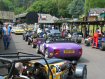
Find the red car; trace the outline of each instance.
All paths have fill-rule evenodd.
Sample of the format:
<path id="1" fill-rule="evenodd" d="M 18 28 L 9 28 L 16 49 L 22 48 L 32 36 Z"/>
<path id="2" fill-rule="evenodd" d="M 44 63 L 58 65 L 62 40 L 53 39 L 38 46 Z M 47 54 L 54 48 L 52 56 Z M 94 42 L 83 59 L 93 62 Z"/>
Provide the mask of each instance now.
<path id="1" fill-rule="evenodd" d="M 37 44 L 42 42 L 46 40 L 43 38 L 34 38 L 32 42 L 32 47 L 35 48 L 36 48 Z"/>

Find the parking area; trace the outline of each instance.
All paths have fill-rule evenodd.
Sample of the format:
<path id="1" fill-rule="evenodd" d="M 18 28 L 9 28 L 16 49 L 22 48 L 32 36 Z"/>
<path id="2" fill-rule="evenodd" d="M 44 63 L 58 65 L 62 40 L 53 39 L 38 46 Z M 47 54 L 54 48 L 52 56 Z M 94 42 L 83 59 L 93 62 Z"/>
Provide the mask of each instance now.
<path id="1" fill-rule="evenodd" d="M 83 49 L 83 53 L 82 57 L 79 61 L 79 63 L 85 63 L 87 65 L 88 73 L 88 78 L 86 79 L 104 79 L 105 77 L 104 73 L 105 71 L 105 67 L 104 69 L 105 65 L 104 61 L 105 59 L 105 51 L 102 51 L 98 49 L 94 49 L 90 47 L 87 47 L 82 44 L 81 44 Z M 8 50 L 4 50 L 3 47 L 3 43 L 1 39 L 0 40 L 0 52 L 8 53 L 19 52 L 31 53 L 38 54 L 35 52 L 35 48 L 32 48 L 31 45 L 28 45 L 27 42 L 26 42 L 22 39 L 22 35 L 14 35 L 13 33 L 12 37 L 10 47 Z"/>

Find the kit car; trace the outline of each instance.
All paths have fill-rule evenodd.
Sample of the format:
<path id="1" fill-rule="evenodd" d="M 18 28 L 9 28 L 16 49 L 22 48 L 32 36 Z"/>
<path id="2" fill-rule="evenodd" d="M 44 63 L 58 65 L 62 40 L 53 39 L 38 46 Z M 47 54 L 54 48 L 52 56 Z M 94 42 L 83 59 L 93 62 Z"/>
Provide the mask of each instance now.
<path id="1" fill-rule="evenodd" d="M 33 40 L 37 38 L 38 36 L 35 32 L 29 36 L 28 39 L 27 44 L 30 45 L 32 44 Z"/>
<path id="2" fill-rule="evenodd" d="M 61 36 L 61 32 L 57 29 L 51 29 L 53 30 L 49 30 L 47 34 L 49 34 L 47 35 L 51 37 L 56 36 Z"/>
<path id="3" fill-rule="evenodd" d="M 27 27 L 29 28 L 24 28 L 25 31 L 32 31 L 34 29 L 31 27 Z"/>
<path id="4" fill-rule="evenodd" d="M 17 34 L 23 34 L 25 32 L 23 28 L 21 27 L 17 27 L 14 33 Z"/>
<path id="5" fill-rule="evenodd" d="M 75 60 L 73 59 L 77 60 L 81 57 L 82 53 L 82 47 L 78 44 L 70 42 L 71 41 L 67 38 L 57 37 L 50 37 L 52 38 L 48 38 L 45 42 L 40 42 L 42 43 L 38 44 L 36 49 L 38 53 L 42 53 L 46 58 L 50 58 L 54 57 L 59 58 L 68 59 Z"/>
<path id="6" fill-rule="evenodd" d="M 23 33 L 23 40 L 28 41 L 28 37 L 32 37 L 31 36 L 33 33 L 33 31 L 25 31 L 27 32 Z"/>
<path id="7" fill-rule="evenodd" d="M 73 33 L 71 37 L 71 41 L 77 43 L 81 43 L 82 41 L 82 34 L 80 33 Z"/>
<path id="8" fill-rule="evenodd" d="M 103 35 L 103 36 L 98 38 L 98 47 L 96 47 L 96 42 L 97 41 L 93 40 L 92 45 L 93 48 L 97 48 L 101 50 L 104 50 L 105 52 L 105 35 Z"/>
<path id="9" fill-rule="evenodd" d="M 18 27 L 14 27 L 16 26 L 12 27 L 11 32 L 14 33 L 15 33 L 15 32 Z"/>
<path id="10" fill-rule="evenodd" d="M 36 48 L 38 46 L 36 45 L 45 41 L 45 38 L 36 37 L 38 38 L 34 38 L 32 42 L 32 48 Z"/>
<path id="11" fill-rule="evenodd" d="M 4 53 L 0 54 L 0 79 L 87 79 L 87 66 L 84 64 L 78 64 L 74 61 L 70 61 L 59 59 L 46 59 L 43 57 L 38 55 L 23 53 Z M 20 73 L 16 68 L 16 66 L 14 66 L 18 63 L 22 63 L 23 65 L 23 70 L 22 70 L 20 75 Z"/>
<path id="12" fill-rule="evenodd" d="M 85 39 L 85 46 L 91 46 L 93 39 L 94 38 L 90 36 L 86 38 Z"/>

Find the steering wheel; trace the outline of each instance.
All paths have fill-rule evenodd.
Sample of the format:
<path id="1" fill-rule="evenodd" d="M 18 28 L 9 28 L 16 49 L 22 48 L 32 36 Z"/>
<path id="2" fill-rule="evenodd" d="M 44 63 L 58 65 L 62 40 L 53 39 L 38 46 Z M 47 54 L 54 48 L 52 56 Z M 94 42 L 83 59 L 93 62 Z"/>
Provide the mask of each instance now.
<path id="1" fill-rule="evenodd" d="M 34 66 L 34 70 L 33 68 L 34 72 L 34 79 L 48 79 L 47 73 L 45 69 L 41 64 L 37 63 L 37 65 L 35 62 Z"/>

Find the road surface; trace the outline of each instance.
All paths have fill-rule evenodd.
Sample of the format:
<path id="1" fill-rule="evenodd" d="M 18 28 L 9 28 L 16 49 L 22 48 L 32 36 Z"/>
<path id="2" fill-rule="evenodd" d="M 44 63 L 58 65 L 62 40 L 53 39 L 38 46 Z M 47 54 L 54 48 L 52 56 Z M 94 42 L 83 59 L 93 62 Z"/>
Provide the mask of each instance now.
<path id="1" fill-rule="evenodd" d="M 105 79 L 105 51 L 101 51 L 98 49 L 94 49 L 90 47 L 87 47 L 82 44 L 83 50 L 83 55 L 81 59 L 80 58 L 79 63 L 83 63 L 87 65 L 88 73 L 88 77 L 87 75 L 88 78 L 86 79 Z M 9 52 L 7 53 L 12 52 L 21 52 L 32 53 L 36 54 L 35 51 L 35 49 L 34 49 L 29 45 L 26 44 L 28 43 L 23 40 L 22 39 L 22 35 L 12 35 L 12 40 L 11 41 L 10 48 L 8 50 L 4 50 L 3 47 L 2 40 L 0 40 L 0 52 Z"/>

